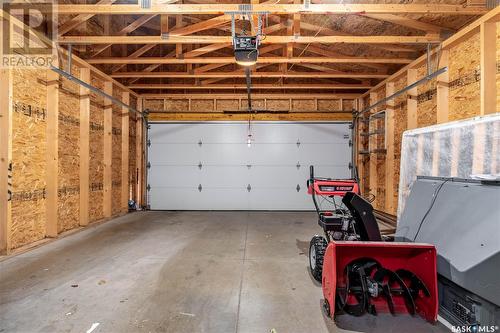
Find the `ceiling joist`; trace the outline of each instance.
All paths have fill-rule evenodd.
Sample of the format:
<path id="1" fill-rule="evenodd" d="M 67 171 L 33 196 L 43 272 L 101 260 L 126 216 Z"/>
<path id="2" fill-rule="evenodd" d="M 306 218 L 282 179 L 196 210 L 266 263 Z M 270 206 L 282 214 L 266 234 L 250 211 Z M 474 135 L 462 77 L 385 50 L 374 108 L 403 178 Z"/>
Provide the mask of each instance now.
<path id="1" fill-rule="evenodd" d="M 192 35 L 190 36 L 168 36 L 168 38 L 163 38 L 160 36 L 64 36 L 57 38 L 60 44 L 84 45 L 93 44 L 224 44 L 231 43 L 233 37 L 229 36 L 218 36 Z M 294 43 L 307 44 L 312 43 L 333 44 L 337 43 L 364 44 L 420 44 L 437 43 L 441 42 L 440 36 L 431 34 L 423 36 L 396 36 L 392 35 L 388 36 L 272 36 L 268 35 L 262 42 L 262 44 L 279 44 Z"/>
<path id="2" fill-rule="evenodd" d="M 225 64 L 236 63 L 235 57 L 203 57 L 187 58 L 153 57 L 127 58 L 120 57 L 111 57 L 107 58 L 88 59 L 89 64 Z M 356 57 L 297 57 L 293 58 L 273 56 L 273 57 L 258 57 L 258 63 L 270 63 L 268 64 L 277 63 L 362 63 L 403 64 L 409 64 L 414 59 L 402 58 L 378 58 Z"/>
<path id="3" fill-rule="evenodd" d="M 252 4 L 250 9 L 254 12 L 267 12 L 273 14 L 356 14 L 360 13 L 375 14 L 436 14 L 459 15 L 480 15 L 487 12 L 487 8 L 477 7 L 465 7 L 461 5 L 433 4 L 310 4 L 307 6 L 303 4 Z M 120 5 L 98 4 L 91 5 L 61 4 L 56 7 L 56 12 L 60 15 L 77 15 L 81 14 L 108 15 L 169 14 L 182 15 L 189 14 L 193 15 L 220 14 L 224 14 L 230 12 L 240 12 L 242 9 L 240 4 L 215 4 L 155 4 L 148 8 L 142 8 L 138 5 Z"/>

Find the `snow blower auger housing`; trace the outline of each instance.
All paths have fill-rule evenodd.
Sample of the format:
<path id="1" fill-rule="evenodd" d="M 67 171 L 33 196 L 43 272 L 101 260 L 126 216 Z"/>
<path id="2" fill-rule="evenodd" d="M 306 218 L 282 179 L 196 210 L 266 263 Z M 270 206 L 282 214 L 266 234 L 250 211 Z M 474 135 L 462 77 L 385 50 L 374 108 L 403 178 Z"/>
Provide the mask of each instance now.
<path id="1" fill-rule="evenodd" d="M 379 312 L 418 314 L 428 321 L 433 323 L 437 320 L 438 308 L 438 299 L 436 261 L 436 250 L 433 245 L 413 243 L 375 242 L 331 241 L 326 250 L 323 266 L 322 285 L 324 297 L 324 310 L 332 319 L 336 313 L 347 313 L 351 315 L 358 316 L 368 313 L 375 315 Z"/>

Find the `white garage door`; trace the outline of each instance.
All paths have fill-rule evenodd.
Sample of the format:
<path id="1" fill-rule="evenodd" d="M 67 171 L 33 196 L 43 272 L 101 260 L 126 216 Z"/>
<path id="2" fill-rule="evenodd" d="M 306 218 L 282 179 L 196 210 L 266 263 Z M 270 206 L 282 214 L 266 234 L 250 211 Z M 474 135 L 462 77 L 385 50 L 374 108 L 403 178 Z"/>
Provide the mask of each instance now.
<path id="1" fill-rule="evenodd" d="M 307 194 L 306 181 L 309 177 L 309 165 L 314 164 L 317 176 L 344 178 L 350 178 L 349 164 L 351 160 L 350 131 L 348 123 L 309 123 L 263 122 L 252 123 L 251 132 L 253 140 L 251 146 L 247 146 L 248 124 L 244 122 L 206 123 L 150 123 L 149 135 L 150 145 L 148 151 L 149 168 L 148 173 L 148 199 L 151 209 L 156 210 L 309 210 L 313 209 L 311 198 Z"/>

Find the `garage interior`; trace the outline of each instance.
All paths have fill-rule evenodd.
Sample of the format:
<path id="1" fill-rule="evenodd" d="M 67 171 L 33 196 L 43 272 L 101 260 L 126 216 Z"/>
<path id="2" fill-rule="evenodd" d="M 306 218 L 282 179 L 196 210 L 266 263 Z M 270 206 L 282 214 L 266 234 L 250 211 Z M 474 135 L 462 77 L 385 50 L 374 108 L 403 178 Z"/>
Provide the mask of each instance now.
<path id="1" fill-rule="evenodd" d="M 498 0 L 383 1 L 363 0 L 220 0 L 58 0 L 54 1 L 2 1 L 0 88 L 0 332 L 451 332 L 497 332 L 500 325 L 500 152 L 500 10 Z"/>

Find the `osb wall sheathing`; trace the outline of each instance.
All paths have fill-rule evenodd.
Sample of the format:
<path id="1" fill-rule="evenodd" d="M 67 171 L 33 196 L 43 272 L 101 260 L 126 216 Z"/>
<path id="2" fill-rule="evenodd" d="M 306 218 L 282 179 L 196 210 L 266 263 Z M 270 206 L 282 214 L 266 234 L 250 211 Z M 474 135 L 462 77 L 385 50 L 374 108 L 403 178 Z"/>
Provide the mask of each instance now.
<path id="1" fill-rule="evenodd" d="M 393 171 L 394 183 L 393 194 L 394 192 L 393 201 L 394 212 L 387 212 L 395 215 L 398 202 L 400 169 L 402 136 L 407 127 L 408 114 L 407 111 L 407 98 L 406 94 L 402 94 L 394 99 L 394 104 L 395 106 L 394 113 L 394 167 Z M 396 92 L 407 86 L 407 76 L 404 75 L 394 82 L 394 88 Z"/>
<path id="2" fill-rule="evenodd" d="M 310 111 L 315 112 L 316 110 L 316 103 L 314 99 L 308 99 L 310 100 L 304 99 L 295 99 L 297 100 L 292 100 L 292 111 L 298 111 L 305 112 Z"/>
<path id="3" fill-rule="evenodd" d="M 90 122 L 90 136 L 89 140 L 90 146 L 90 168 L 89 172 L 90 180 L 89 207 L 89 221 L 93 222 L 101 219 L 104 217 L 103 206 L 103 188 L 104 152 L 103 148 L 104 120 L 104 112 L 103 107 L 104 99 L 100 96 L 91 91 Z M 100 89 L 104 88 L 102 81 L 92 76 L 91 81 L 92 85 Z"/>
<path id="4" fill-rule="evenodd" d="M 11 239 L 12 249 L 43 239 L 46 233 L 45 222 L 46 150 L 46 86 L 44 82 L 47 78 L 45 70 L 27 69 L 29 70 L 15 69 L 13 77 L 13 99 L 14 107 L 12 129 L 12 220 Z"/>
<path id="5" fill-rule="evenodd" d="M 479 34 L 475 34 L 470 38 L 458 44 L 450 49 L 449 60 L 449 78 L 450 82 L 449 101 L 449 121 L 469 118 L 477 115 L 480 109 L 480 39 Z"/>
<path id="6" fill-rule="evenodd" d="M 264 99 L 253 99 L 251 100 L 252 104 L 252 109 L 256 110 L 257 109 L 265 109 L 265 103 Z M 245 109 L 244 110 L 248 109 L 248 100 L 246 99 L 242 99 L 241 102 L 241 109 Z"/>
<path id="7" fill-rule="evenodd" d="M 166 101 L 165 99 L 165 108 L 164 108 L 166 111 L 179 112 L 184 112 L 189 110 L 189 102 L 187 99 L 181 100 L 183 99 L 175 100 L 171 100 L 167 99 Z M 162 108 L 159 110 L 163 110 L 163 107 Z"/>
<path id="8" fill-rule="evenodd" d="M 144 100 L 144 102 L 143 106 L 145 110 L 156 111 L 163 111 L 164 109 L 164 101 L 162 100 L 146 99 L 148 100 Z"/>
<path id="9" fill-rule="evenodd" d="M 122 210 L 121 197 L 122 180 L 121 182 L 122 167 L 122 107 L 113 103 L 112 124 L 112 200 L 112 215 L 118 215 Z M 122 90 L 113 85 L 113 96 L 116 98 L 121 100 L 122 96 Z"/>
<path id="10" fill-rule="evenodd" d="M 79 85 L 64 78 L 61 79 L 59 102 L 59 117 L 58 174 L 58 233 L 78 227 L 79 223 L 79 207 L 80 203 L 79 188 L 79 120 L 80 116 L 79 107 Z M 72 74 L 79 78 L 79 69 L 73 66 Z"/>
<path id="11" fill-rule="evenodd" d="M 340 104 L 340 100 L 334 100 L 318 99 L 318 111 L 336 111 L 340 110 L 341 105 Z"/>
<path id="12" fill-rule="evenodd" d="M 239 110 L 239 100 L 224 100 L 220 99 L 222 100 L 216 100 L 216 110 L 219 111 L 230 111 Z"/>
<path id="13" fill-rule="evenodd" d="M 267 109 L 271 111 L 279 111 L 290 110 L 290 100 L 286 99 L 267 99 Z"/>
<path id="14" fill-rule="evenodd" d="M 214 100 L 210 99 L 210 100 L 199 99 L 199 100 L 194 99 L 192 100 L 191 101 L 191 111 L 204 112 L 210 112 L 214 110 Z"/>
<path id="15" fill-rule="evenodd" d="M 345 111 L 350 111 L 355 110 L 356 107 L 355 100 L 343 100 L 342 106 L 342 110 Z"/>

